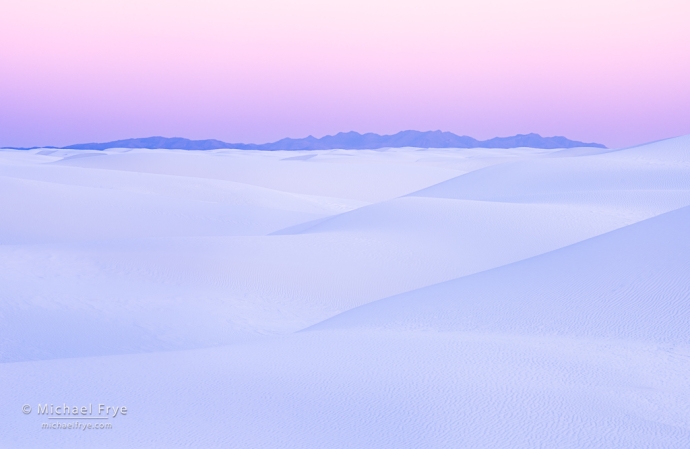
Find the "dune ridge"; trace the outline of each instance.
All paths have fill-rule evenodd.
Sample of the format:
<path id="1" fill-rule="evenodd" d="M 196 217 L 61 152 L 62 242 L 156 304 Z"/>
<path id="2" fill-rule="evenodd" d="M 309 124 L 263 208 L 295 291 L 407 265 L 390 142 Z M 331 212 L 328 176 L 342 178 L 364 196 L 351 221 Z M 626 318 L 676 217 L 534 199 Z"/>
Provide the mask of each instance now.
<path id="1" fill-rule="evenodd" d="M 505 448 L 573 447 L 686 448 L 690 437 L 690 236 L 690 135 L 626 149 L 425 149 L 266 151 L 217 149 L 206 151 L 118 149 L 99 151 L 60 149 L 0 150 L 0 295 L 0 385 L 1 421 L 0 447 L 24 448 L 221 447 L 264 448 Z M 21 413 L 23 404 L 105 402 L 127 406 L 132 415 L 112 420 L 113 430 L 76 433 L 40 430 L 41 416 Z"/>

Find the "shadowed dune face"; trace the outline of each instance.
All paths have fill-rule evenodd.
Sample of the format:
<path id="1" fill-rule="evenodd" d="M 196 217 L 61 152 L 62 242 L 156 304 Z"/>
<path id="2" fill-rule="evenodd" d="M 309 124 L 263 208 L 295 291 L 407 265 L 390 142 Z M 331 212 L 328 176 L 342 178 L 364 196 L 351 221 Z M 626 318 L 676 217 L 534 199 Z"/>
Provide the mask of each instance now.
<path id="1" fill-rule="evenodd" d="M 690 139 L 685 137 L 652 144 L 648 147 L 640 147 L 584 156 L 554 157 L 562 152 L 556 152 L 538 160 L 510 162 L 492 166 L 462 175 L 411 194 L 417 196 L 444 198 L 471 199 L 483 201 L 536 202 L 562 201 L 567 203 L 600 197 L 604 195 L 647 194 L 661 201 L 679 194 L 684 195 L 690 188 L 690 180 L 687 176 L 689 158 L 687 149 Z"/>
<path id="2" fill-rule="evenodd" d="M 690 264 L 690 207 L 685 207 L 557 250 L 497 268 L 377 301 L 346 312 L 316 325 L 308 330 L 345 329 L 377 329 L 455 331 L 465 332 L 502 333 L 531 336 L 546 335 L 627 340 L 686 345 L 690 340 L 690 273 L 687 269 Z"/>
<path id="3" fill-rule="evenodd" d="M 85 153 L 69 150 L 0 151 L 0 304 L 0 383 L 14 387 L 0 389 L 0 419 L 9 426 L 0 435 L 2 447 L 310 447 L 568 447 L 685 448 L 690 437 L 690 276 L 690 137 L 684 137 L 617 151 L 497 149 L 274 152 L 217 150 L 200 153 L 135 149 Z M 47 401 L 108 401 L 126 404 L 137 418 L 122 422 L 106 436 L 85 432 L 79 436 L 35 430 L 39 417 L 18 413 L 22 405 Z"/>

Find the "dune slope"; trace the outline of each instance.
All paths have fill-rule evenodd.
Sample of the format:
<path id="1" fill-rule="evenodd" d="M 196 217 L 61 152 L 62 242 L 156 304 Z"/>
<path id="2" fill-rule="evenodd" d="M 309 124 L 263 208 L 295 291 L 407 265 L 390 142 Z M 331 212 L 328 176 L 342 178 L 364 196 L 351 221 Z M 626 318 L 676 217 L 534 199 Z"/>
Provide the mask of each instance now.
<path id="1" fill-rule="evenodd" d="M 686 448 L 690 437 L 690 217 L 690 136 L 620 150 L 446 149 L 329 150 L 308 152 L 113 150 L 98 152 L 63 150 L 0 151 L 0 210 L 0 443 L 0 447 L 117 448 L 127 447 L 348 448 Z M 113 429 L 77 431 L 40 429 L 51 417 L 37 415 L 37 404 L 126 405 L 129 415 L 106 419 Z"/>

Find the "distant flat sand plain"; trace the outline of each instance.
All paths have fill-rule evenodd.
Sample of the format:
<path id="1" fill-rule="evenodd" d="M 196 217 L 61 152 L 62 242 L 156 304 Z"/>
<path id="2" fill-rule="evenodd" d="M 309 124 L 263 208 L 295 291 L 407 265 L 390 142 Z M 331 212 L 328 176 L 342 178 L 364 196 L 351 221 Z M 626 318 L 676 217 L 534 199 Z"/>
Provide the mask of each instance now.
<path id="1" fill-rule="evenodd" d="M 0 448 L 690 448 L 690 136 L 619 150 L 415 149 L 293 151 L 63 150 L 0 151 Z M 127 414 L 99 421 L 112 424 L 112 430 L 41 429 L 42 423 L 73 423 L 38 414 L 37 404 L 126 406 Z"/>

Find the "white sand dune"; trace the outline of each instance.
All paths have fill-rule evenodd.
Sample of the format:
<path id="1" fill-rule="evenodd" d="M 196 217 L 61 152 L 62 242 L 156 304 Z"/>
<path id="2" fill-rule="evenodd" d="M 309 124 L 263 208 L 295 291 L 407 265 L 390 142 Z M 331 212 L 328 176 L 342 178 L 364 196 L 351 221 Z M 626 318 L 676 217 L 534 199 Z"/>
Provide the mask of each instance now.
<path id="1" fill-rule="evenodd" d="M 349 329 L 360 328 L 505 333 L 521 335 L 616 339 L 685 346 L 690 343 L 690 254 L 690 206 L 680 209 L 535 257 L 487 271 L 377 301 L 346 312 L 309 329 Z"/>
<path id="2" fill-rule="evenodd" d="M 87 152 L 64 150 L 0 151 L 0 211 L 0 385 L 1 447 L 131 447 L 346 448 L 363 447 L 516 448 L 558 447 L 685 448 L 690 440 L 690 217 L 690 136 L 622 150 L 431 150 L 407 149 L 297 152 L 122 150 Z M 35 405 L 43 403 L 109 403 L 128 406 L 131 414 L 109 420 L 114 429 L 82 431 L 43 430 Z M 29 416 L 20 411 L 25 403 L 35 408 Z"/>
<path id="3" fill-rule="evenodd" d="M 419 155 L 398 150 L 388 152 L 361 150 L 356 159 L 352 157 L 353 151 L 321 151 L 314 157 L 300 161 L 291 159 L 306 152 L 280 152 L 220 150 L 209 152 L 192 152 L 180 150 L 136 150 L 123 153 L 109 152 L 109 157 L 72 159 L 66 158 L 56 162 L 61 165 L 155 174 L 165 174 L 187 177 L 226 180 L 288 192 L 358 200 L 371 202 L 396 197 L 452 177 L 457 173 L 457 169 L 450 169 L 440 166 L 414 164 Z M 308 152 L 308 156 L 314 156 L 318 152 Z"/>

